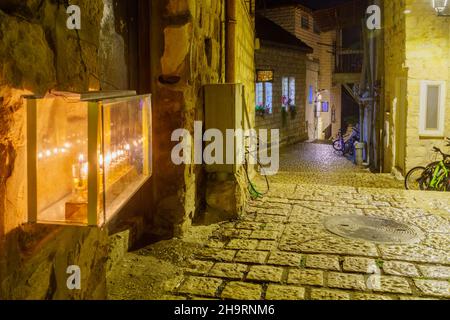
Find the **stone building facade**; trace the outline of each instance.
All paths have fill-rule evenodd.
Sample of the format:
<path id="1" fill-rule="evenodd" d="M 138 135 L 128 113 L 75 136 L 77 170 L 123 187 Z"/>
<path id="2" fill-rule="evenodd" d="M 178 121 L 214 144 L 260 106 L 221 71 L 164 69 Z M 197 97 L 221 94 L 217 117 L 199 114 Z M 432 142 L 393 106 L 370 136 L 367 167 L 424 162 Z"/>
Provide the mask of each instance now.
<path id="1" fill-rule="evenodd" d="M 384 167 L 387 172 L 393 171 L 403 175 L 416 166 L 425 165 L 432 161 L 432 147 L 436 146 L 445 149 L 444 137 L 450 136 L 450 114 L 448 107 L 450 100 L 450 59 L 450 31 L 448 18 L 437 17 L 430 1 L 422 0 L 408 0 L 406 1 L 384 1 L 384 13 L 385 33 L 384 37 L 385 57 L 385 81 L 384 85 L 385 117 L 385 144 Z M 444 111 L 438 118 L 440 132 L 428 133 L 421 129 L 421 124 L 426 116 L 421 110 L 426 93 L 422 88 L 426 81 L 432 81 L 432 85 L 436 84 L 446 96 L 440 103 L 440 108 Z"/>
<path id="2" fill-rule="evenodd" d="M 115 243 L 114 234 L 125 229 L 130 230 L 126 238 L 125 249 L 134 244 L 143 232 L 163 237 L 180 236 L 204 206 L 206 177 L 200 165 L 173 166 L 170 155 L 174 144 L 170 138 L 173 130 L 181 128 L 193 130 L 194 120 L 203 121 L 203 84 L 225 82 L 225 71 L 228 64 L 225 58 L 226 22 L 226 1 L 163 0 L 147 1 L 78 0 L 70 2 L 81 7 L 82 30 L 70 30 L 66 28 L 67 15 L 65 6 L 55 1 L 25 1 L 8 0 L 0 2 L 0 228 L 0 299 L 101 299 L 106 297 L 106 275 Z M 26 164 L 25 113 L 22 95 L 31 93 L 44 94 L 52 89 L 81 92 L 91 90 L 130 89 L 153 94 L 153 177 L 135 196 L 110 224 L 102 228 L 89 228 L 26 224 Z M 236 0 L 237 28 L 235 66 L 240 77 L 236 80 L 245 84 L 247 105 L 254 106 L 254 28 L 250 9 L 244 0 Z M 81 267 L 81 290 L 68 290 L 66 269 L 70 264 Z M 254 108 L 249 108 L 250 116 L 254 120 Z"/>
<path id="3" fill-rule="evenodd" d="M 319 30 L 312 10 L 304 6 L 293 4 L 286 4 L 284 5 L 273 5 L 261 11 L 261 14 L 278 24 L 304 42 L 313 49 L 313 53 L 309 54 L 306 66 L 307 72 L 305 97 L 306 111 L 306 125 L 308 129 L 308 135 L 310 140 L 325 138 L 324 130 L 331 126 L 332 135 L 335 136 L 341 127 L 341 85 L 333 83 L 334 61 L 333 49 L 336 42 L 337 34 L 335 30 L 324 32 Z M 311 89 L 314 94 L 319 90 L 323 90 L 322 95 L 322 101 L 329 103 L 329 111 L 316 114 L 314 103 L 311 103 L 310 94 Z"/>
<path id="4" fill-rule="evenodd" d="M 306 74 L 307 54 L 313 51 L 312 49 L 289 33 L 269 20 L 263 17 L 259 17 L 256 21 L 257 25 L 257 35 L 260 42 L 260 48 L 256 50 L 255 55 L 256 69 L 273 71 L 273 81 L 270 82 L 271 92 L 271 101 L 264 102 L 272 104 L 272 111 L 257 115 L 256 124 L 256 128 L 261 129 L 280 129 L 280 145 L 286 145 L 308 140 L 308 135 L 305 116 L 306 114 L 305 104 L 306 98 Z M 292 91 L 292 84 L 294 84 L 294 98 L 292 102 L 293 109 L 283 106 L 283 86 L 289 86 L 288 91 Z M 269 32 L 274 33 L 273 40 L 268 36 Z M 269 25 L 274 31 L 269 31 Z M 256 85 L 267 85 L 260 83 Z M 266 91 L 266 100 L 268 99 Z"/>

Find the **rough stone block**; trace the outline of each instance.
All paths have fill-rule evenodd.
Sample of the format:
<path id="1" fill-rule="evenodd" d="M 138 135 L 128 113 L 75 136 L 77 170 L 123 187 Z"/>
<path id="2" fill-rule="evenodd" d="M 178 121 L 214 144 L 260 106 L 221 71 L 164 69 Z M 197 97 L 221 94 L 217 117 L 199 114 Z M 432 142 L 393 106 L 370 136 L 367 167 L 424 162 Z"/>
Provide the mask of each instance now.
<path id="1" fill-rule="evenodd" d="M 340 271 L 340 267 L 339 258 L 338 256 L 318 255 L 307 255 L 306 258 L 306 267 L 310 268 L 319 269 L 329 270 Z"/>
<path id="2" fill-rule="evenodd" d="M 237 253 L 235 260 L 237 262 L 245 263 L 264 264 L 268 255 L 268 252 L 262 251 L 258 251 L 242 250 Z"/>
<path id="3" fill-rule="evenodd" d="M 302 259 L 302 255 L 301 254 L 285 252 L 275 251 L 276 252 L 271 252 L 268 262 L 268 264 L 274 265 L 285 266 L 299 267 Z"/>
<path id="4" fill-rule="evenodd" d="M 366 290 L 366 286 L 364 276 L 360 275 L 353 274 L 339 273 L 333 272 L 328 274 L 328 286 L 333 288 L 350 289 L 363 291 Z"/>
<path id="5" fill-rule="evenodd" d="M 262 292 L 262 286 L 260 285 L 241 282 L 229 282 L 225 287 L 221 295 L 222 299 L 241 300 L 261 300 Z"/>
<path id="6" fill-rule="evenodd" d="M 277 285 L 273 284 L 269 284 L 265 296 L 266 300 L 288 301 L 305 300 L 305 288 L 292 286 Z"/>
<path id="7" fill-rule="evenodd" d="M 336 290 L 316 289 L 312 289 L 311 295 L 311 299 L 314 300 L 350 300 L 350 294 L 346 292 Z"/>
<path id="8" fill-rule="evenodd" d="M 234 280 L 239 280 L 243 279 L 245 272 L 247 272 L 248 266 L 243 264 L 225 263 L 216 263 L 210 272 L 210 275 L 214 277 L 231 279 Z"/>
<path id="9" fill-rule="evenodd" d="M 212 297 L 216 297 L 218 290 L 221 285 L 223 281 L 220 279 L 200 277 L 188 277 L 185 281 L 181 286 L 178 292 L 184 294 L 190 294 L 200 296 Z"/>
<path id="10" fill-rule="evenodd" d="M 265 282 L 281 282 L 283 274 L 283 269 L 281 268 L 272 267 L 268 266 L 252 266 L 247 277 L 248 280 L 258 281 Z"/>
<path id="11" fill-rule="evenodd" d="M 291 284 L 309 285 L 314 286 L 323 286 L 324 282 L 324 275 L 323 271 L 309 270 L 290 270 L 289 272 L 288 279 L 288 283 Z"/>

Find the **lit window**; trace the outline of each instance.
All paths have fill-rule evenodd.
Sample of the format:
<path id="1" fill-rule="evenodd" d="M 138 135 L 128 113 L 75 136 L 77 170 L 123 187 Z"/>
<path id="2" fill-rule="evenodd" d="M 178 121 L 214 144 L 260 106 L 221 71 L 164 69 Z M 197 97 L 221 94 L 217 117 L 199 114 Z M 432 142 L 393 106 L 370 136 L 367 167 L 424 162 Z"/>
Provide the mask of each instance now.
<path id="1" fill-rule="evenodd" d="M 440 137 L 444 136 L 445 118 L 445 113 L 446 85 L 445 81 L 421 81 L 420 106 L 420 135 L 425 136 Z"/>
<path id="2" fill-rule="evenodd" d="M 314 102 L 314 88 L 311 84 L 309 87 L 309 104 L 311 104 L 311 106 Z"/>
<path id="3" fill-rule="evenodd" d="M 294 77 L 283 77 L 282 80 L 282 105 L 285 109 L 289 106 L 295 106 L 296 98 L 296 82 Z"/>
<path id="4" fill-rule="evenodd" d="M 294 77 L 290 77 L 292 78 L 289 78 L 289 100 L 288 102 L 290 106 L 294 106 L 295 105 L 296 97 L 296 82 Z"/>
<path id="5" fill-rule="evenodd" d="M 267 113 L 271 114 L 273 109 L 273 86 L 271 82 L 259 82 L 257 83 L 256 84 L 256 107 L 257 111 L 264 111 L 262 112 Z"/>
<path id="6" fill-rule="evenodd" d="M 256 101 L 257 107 L 263 107 L 264 105 L 264 85 L 262 82 L 258 82 L 256 85 Z"/>

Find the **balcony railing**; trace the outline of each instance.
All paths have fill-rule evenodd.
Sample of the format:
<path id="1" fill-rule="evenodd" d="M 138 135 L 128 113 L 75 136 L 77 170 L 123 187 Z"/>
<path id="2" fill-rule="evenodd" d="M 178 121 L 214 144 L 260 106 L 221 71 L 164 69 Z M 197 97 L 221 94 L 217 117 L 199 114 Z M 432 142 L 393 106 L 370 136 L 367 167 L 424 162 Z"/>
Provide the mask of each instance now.
<path id="1" fill-rule="evenodd" d="M 336 54 L 335 73 L 360 73 L 362 70 L 364 55 L 364 50 L 341 49 L 343 50 L 338 50 Z"/>

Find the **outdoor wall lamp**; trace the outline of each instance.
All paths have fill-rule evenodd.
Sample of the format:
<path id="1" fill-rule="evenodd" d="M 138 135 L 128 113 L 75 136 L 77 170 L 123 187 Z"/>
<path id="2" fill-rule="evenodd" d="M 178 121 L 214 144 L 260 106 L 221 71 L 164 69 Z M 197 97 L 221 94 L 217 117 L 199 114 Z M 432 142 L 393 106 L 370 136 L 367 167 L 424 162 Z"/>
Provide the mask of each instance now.
<path id="1" fill-rule="evenodd" d="M 448 0 L 433 0 L 433 7 L 436 11 L 438 16 L 450 16 L 449 14 L 444 14 L 445 9 L 446 10 L 448 2 Z"/>

